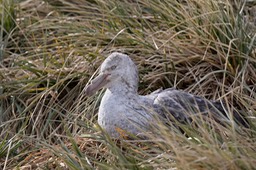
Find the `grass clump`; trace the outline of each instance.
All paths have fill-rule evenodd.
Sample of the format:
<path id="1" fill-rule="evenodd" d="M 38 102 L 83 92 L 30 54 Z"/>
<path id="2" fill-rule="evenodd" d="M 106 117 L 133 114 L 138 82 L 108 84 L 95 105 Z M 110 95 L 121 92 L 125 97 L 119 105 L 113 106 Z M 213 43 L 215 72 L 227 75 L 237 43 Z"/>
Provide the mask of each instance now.
<path id="1" fill-rule="evenodd" d="M 109 1 L 89 0 L 73 1 L 60 0 L 48 1 L 37 0 L 17 3 L 18 9 L 16 23 L 17 27 L 9 36 L 0 67 L 0 167 L 4 169 L 18 167 L 46 168 L 87 169 L 172 169 L 255 169 L 255 132 L 256 94 L 255 85 L 256 81 L 255 26 L 248 24 L 246 9 L 254 8 L 235 1 L 216 1 L 212 0 L 200 1 L 193 0 L 183 1 L 149 1 L 145 0 L 135 1 Z M 196 127 L 180 125 L 182 129 L 189 135 L 185 136 L 174 128 L 168 128 L 160 123 L 155 133 L 150 136 L 150 140 L 125 140 L 117 141 L 110 139 L 108 135 L 94 128 L 98 108 L 102 93 L 88 98 L 82 92 L 84 86 L 106 56 L 113 51 L 120 51 L 129 54 L 139 67 L 140 77 L 140 94 L 147 94 L 161 87 L 173 87 L 204 96 L 209 99 L 223 100 L 231 105 L 230 111 L 234 107 L 247 117 L 250 124 L 250 129 L 226 127 L 212 123 L 207 123 Z"/>
<path id="2" fill-rule="evenodd" d="M 15 10 L 15 4 L 13 0 L 1 0 L 0 3 L 0 24 L 1 28 L 0 35 L 0 46 L 1 44 L 0 51 L 0 63 L 2 62 L 4 53 L 5 51 L 5 47 L 7 46 L 8 40 L 11 36 L 11 35 L 14 30 L 16 24 L 15 21 L 16 17 Z"/>

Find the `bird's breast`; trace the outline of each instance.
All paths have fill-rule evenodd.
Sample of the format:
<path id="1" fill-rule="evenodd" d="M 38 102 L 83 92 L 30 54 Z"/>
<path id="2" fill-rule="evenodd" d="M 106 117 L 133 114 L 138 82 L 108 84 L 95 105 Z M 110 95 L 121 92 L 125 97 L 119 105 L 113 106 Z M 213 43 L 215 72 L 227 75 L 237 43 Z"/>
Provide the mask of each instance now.
<path id="1" fill-rule="evenodd" d="M 98 117 L 98 122 L 100 126 L 113 136 L 117 136 L 116 132 L 116 128 L 118 128 L 129 132 L 134 134 L 139 133 L 139 129 L 145 129 L 145 125 L 146 127 L 150 118 L 151 119 L 150 115 L 147 112 L 142 104 L 134 98 L 129 98 L 125 96 L 114 95 L 108 92 L 106 92 L 102 99 L 99 110 Z"/>

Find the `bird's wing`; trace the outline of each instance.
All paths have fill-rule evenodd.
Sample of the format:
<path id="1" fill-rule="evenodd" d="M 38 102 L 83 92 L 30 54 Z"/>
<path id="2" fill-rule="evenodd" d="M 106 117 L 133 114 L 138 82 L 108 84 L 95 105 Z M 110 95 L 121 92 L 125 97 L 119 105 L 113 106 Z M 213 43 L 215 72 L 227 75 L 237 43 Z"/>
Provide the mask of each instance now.
<path id="1" fill-rule="evenodd" d="M 155 97 L 153 105 L 158 108 L 158 113 L 160 110 L 159 114 L 165 117 L 167 112 L 171 114 L 174 118 L 180 122 L 190 122 L 192 116 L 201 114 L 202 115 L 207 115 L 210 113 L 212 113 L 214 119 L 221 119 L 218 121 L 223 121 L 224 119 L 226 120 L 225 112 L 222 107 L 221 103 L 210 101 L 202 97 L 196 96 L 186 92 L 177 90 L 173 88 L 169 89 L 167 89 L 162 91 L 158 93 L 157 97 Z"/>

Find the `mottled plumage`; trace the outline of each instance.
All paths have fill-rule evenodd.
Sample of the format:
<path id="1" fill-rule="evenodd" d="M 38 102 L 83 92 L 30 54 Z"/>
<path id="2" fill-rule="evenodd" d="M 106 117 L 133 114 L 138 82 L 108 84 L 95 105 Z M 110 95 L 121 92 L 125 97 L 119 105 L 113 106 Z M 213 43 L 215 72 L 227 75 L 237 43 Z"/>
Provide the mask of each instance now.
<path id="1" fill-rule="evenodd" d="M 102 63 L 98 77 L 93 80 L 91 84 L 86 87 L 85 92 L 87 95 L 91 95 L 101 88 L 105 88 L 107 89 L 101 101 L 98 116 L 98 122 L 101 127 L 113 137 L 119 137 L 120 133 L 120 129 L 136 135 L 140 134 L 150 129 L 150 124 L 155 123 L 155 116 L 159 116 L 163 121 L 168 118 L 168 114 L 173 116 L 178 121 L 182 123 L 189 123 L 191 119 L 190 115 L 200 114 L 205 115 L 212 113 L 212 117 L 219 122 L 224 122 L 229 121 L 225 113 L 224 108 L 222 103 L 208 100 L 202 97 L 197 96 L 172 88 L 162 90 L 158 90 L 148 95 L 144 96 L 138 95 L 138 81 L 139 81 L 137 68 L 129 56 L 124 54 L 115 52 L 113 53 Z M 242 123 L 245 123 L 239 115 L 235 112 L 235 118 Z"/>

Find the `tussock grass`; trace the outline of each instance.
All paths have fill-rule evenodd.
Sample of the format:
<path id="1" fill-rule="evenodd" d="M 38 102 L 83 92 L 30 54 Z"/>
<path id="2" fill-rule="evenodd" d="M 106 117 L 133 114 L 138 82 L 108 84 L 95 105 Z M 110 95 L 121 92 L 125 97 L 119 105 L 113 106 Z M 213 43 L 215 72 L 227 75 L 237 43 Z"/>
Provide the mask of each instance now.
<path id="1" fill-rule="evenodd" d="M 8 39 L 10 38 L 15 28 L 15 21 L 16 17 L 15 10 L 15 4 L 13 0 L 8 0 L 10 1 L 5 0 L 1 0 L 0 3 L 0 24 L 1 28 L 0 33 L 0 46 L 1 44 L 0 51 L 0 63 L 2 63 L 3 58 Z"/>
<path id="2" fill-rule="evenodd" d="M 255 144 L 256 80 L 255 25 L 251 25 L 245 18 L 247 6 L 239 1 L 216 1 L 212 0 L 198 1 L 194 0 L 182 1 L 149 1 L 145 0 L 137 1 L 126 0 L 102 1 L 97 0 L 89 1 L 84 0 L 76 1 L 57 0 L 51 1 L 34 0 L 36 1 L 21 1 L 17 10 L 18 18 L 16 22 L 17 27 L 9 36 L 0 68 L 0 168 L 28 167 L 79 169 L 233 169 L 254 169 L 256 164 Z M 149 140 L 113 140 L 99 128 L 95 128 L 98 107 L 103 92 L 89 98 L 82 93 L 83 88 L 105 57 L 113 51 L 120 51 L 129 54 L 139 67 L 140 77 L 140 94 L 147 94 L 161 87 L 175 87 L 211 99 L 217 100 L 221 99 L 232 106 L 227 110 L 228 114 L 234 108 L 247 117 L 250 125 L 249 129 L 231 126 L 223 127 L 215 122 L 198 123 L 197 126 L 179 125 L 187 136 L 178 131 L 173 127 L 167 127 L 159 122 L 154 133 L 149 134 Z M 200 118 L 195 118 L 196 122 L 201 122 Z"/>

